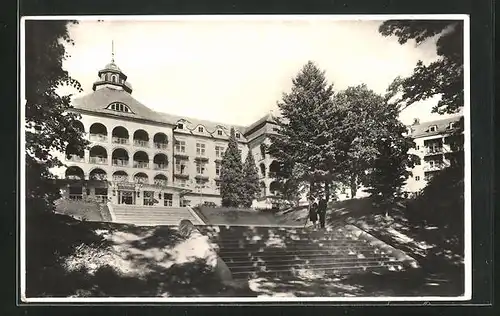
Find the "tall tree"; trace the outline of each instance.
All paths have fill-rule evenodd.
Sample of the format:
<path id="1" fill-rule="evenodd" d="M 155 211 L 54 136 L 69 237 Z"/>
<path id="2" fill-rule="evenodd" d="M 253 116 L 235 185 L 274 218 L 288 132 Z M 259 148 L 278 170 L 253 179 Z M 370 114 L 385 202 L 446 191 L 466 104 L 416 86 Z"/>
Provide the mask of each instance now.
<path id="1" fill-rule="evenodd" d="M 367 171 L 363 183 L 367 189 L 366 191 L 371 193 L 375 198 L 376 203 L 382 207 L 390 205 L 402 196 L 402 188 L 411 172 L 410 169 L 414 166 L 417 156 L 409 153 L 409 149 L 415 146 L 413 139 L 406 135 L 406 126 L 399 121 L 399 109 L 389 103 L 385 103 L 374 116 L 379 124 L 376 130 L 378 137 L 373 140 L 377 153 L 372 165 Z"/>
<path id="2" fill-rule="evenodd" d="M 335 95 L 335 105 L 342 118 L 341 129 L 339 129 L 338 138 L 341 143 L 340 153 L 344 156 L 339 162 L 338 180 L 344 185 L 350 188 L 351 194 L 351 198 L 354 198 L 364 179 L 367 170 L 373 163 L 378 153 L 375 144 L 381 133 L 379 130 L 385 128 L 384 115 L 384 98 L 369 89 L 366 85 L 362 84 L 354 87 L 349 87 L 345 90 L 341 91 Z"/>
<path id="3" fill-rule="evenodd" d="M 243 181 L 241 201 L 240 204 L 244 207 L 251 207 L 253 201 L 257 196 L 260 190 L 259 183 L 259 178 L 258 171 L 251 149 L 248 153 L 243 166 Z"/>
<path id="4" fill-rule="evenodd" d="M 310 194 L 316 194 L 317 188 L 322 187 L 321 183 L 326 189 L 325 198 L 329 199 L 328 186 L 331 181 L 333 170 L 336 164 L 336 153 L 335 148 L 336 142 L 333 130 L 336 122 L 333 116 L 328 114 L 332 113 L 333 104 L 332 97 L 334 93 L 333 86 L 327 83 L 325 72 L 320 70 L 313 62 L 309 61 L 292 80 L 293 85 L 290 93 L 283 94 L 282 101 L 277 103 L 282 116 L 275 119 L 279 129 L 279 135 L 273 136 L 271 145 L 268 150 L 271 155 L 284 164 L 300 164 L 304 169 L 305 179 L 312 184 Z"/>
<path id="5" fill-rule="evenodd" d="M 441 99 L 432 110 L 441 114 L 458 112 L 464 104 L 463 34 L 463 21 L 453 20 L 387 20 L 379 28 L 379 32 L 384 36 L 397 36 L 400 44 L 404 44 L 413 39 L 417 45 L 437 37 L 436 46 L 438 59 L 426 66 L 422 61 L 418 62 L 411 76 L 404 78 L 396 78 L 392 86 L 393 90 L 401 92 L 401 96 L 395 101 L 403 108 L 416 102 L 427 99 L 436 95 L 440 95 Z"/>
<path id="6" fill-rule="evenodd" d="M 222 161 L 220 174 L 221 182 L 220 189 L 222 202 L 222 206 L 227 207 L 237 207 L 240 205 L 242 193 L 244 189 L 243 186 L 243 175 L 241 153 L 238 147 L 238 144 L 235 136 L 235 132 L 234 128 L 231 128 L 228 147 L 225 152 Z"/>
<path id="7" fill-rule="evenodd" d="M 60 196 L 58 187 L 54 183 L 54 177 L 49 170 L 53 167 L 61 166 L 62 162 L 50 153 L 55 151 L 64 152 L 68 144 L 72 144 L 77 151 L 82 151 L 88 143 L 83 138 L 83 134 L 74 123 L 81 117 L 71 111 L 70 99 L 71 95 L 62 95 L 58 94 L 58 88 L 65 86 L 73 87 L 78 91 L 82 91 L 80 84 L 65 71 L 62 66 L 63 61 L 69 57 L 65 48 L 65 44 L 73 44 L 68 33 L 68 25 L 77 22 L 50 20 L 26 20 L 25 25 L 25 89 L 26 163 L 26 205 L 27 209 L 53 210 L 53 202 Z"/>

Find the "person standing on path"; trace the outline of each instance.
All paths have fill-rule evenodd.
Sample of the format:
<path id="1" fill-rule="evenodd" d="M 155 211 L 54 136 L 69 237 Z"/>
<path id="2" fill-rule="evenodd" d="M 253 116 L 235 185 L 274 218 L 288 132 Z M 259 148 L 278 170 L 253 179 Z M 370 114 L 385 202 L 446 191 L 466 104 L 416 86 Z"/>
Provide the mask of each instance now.
<path id="1" fill-rule="evenodd" d="M 327 203 L 326 199 L 322 198 L 319 202 L 318 207 L 317 214 L 318 212 L 320 225 L 321 228 L 325 228 L 326 212 L 327 207 Z"/>
<path id="2" fill-rule="evenodd" d="M 317 228 L 318 215 L 317 212 L 318 207 L 317 203 L 313 203 L 309 208 L 309 219 L 312 223 L 313 224 L 313 228 Z"/>

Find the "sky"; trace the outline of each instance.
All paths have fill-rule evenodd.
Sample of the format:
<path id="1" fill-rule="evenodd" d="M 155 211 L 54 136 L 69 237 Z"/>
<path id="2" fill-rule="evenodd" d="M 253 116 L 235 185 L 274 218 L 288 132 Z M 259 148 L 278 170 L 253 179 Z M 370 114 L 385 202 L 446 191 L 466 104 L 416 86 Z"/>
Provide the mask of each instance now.
<path id="1" fill-rule="evenodd" d="M 384 37 L 377 32 L 381 21 L 352 20 L 345 21 L 305 19 L 299 20 L 226 20 L 221 19 L 174 21 L 82 21 L 78 24 L 70 27 L 69 32 L 76 45 L 66 48 L 70 56 L 62 65 L 71 75 L 81 83 L 85 93 L 90 93 L 98 71 L 111 61 L 113 40 L 115 62 L 127 76 L 133 88 L 132 96 L 154 110 L 177 115 L 236 125 L 248 125 L 277 108 L 277 103 L 285 92 L 290 92 L 293 78 L 307 61 L 311 60 L 326 72 L 326 76 L 336 91 L 363 83 L 381 95 L 396 76 L 409 76 L 419 59 L 428 64 L 437 58 L 434 40 L 416 46 L 413 41 L 401 46 L 395 37 Z M 425 121 L 444 117 L 430 112 L 438 97 L 412 106 L 403 111 L 400 118 L 407 125 L 415 118 Z"/>

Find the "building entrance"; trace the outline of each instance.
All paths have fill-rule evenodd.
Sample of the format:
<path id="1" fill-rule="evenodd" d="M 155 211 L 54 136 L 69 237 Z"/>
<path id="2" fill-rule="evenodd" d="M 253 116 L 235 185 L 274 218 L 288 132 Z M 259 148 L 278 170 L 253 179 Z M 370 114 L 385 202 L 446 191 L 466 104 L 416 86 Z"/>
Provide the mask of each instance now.
<path id="1" fill-rule="evenodd" d="M 129 191 L 119 190 L 118 193 L 118 204 L 126 204 L 131 205 L 135 204 L 135 196 L 134 191 Z"/>

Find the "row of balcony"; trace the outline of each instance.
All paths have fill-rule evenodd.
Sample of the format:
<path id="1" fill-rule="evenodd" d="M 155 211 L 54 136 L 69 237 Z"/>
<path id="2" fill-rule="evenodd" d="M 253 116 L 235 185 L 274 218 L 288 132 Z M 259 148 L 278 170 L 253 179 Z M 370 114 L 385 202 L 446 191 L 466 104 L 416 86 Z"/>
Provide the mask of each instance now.
<path id="1" fill-rule="evenodd" d="M 168 143 L 155 142 L 151 143 L 151 142 L 146 140 L 134 139 L 133 141 L 133 145 L 139 147 L 148 148 L 152 147 L 157 149 L 168 150 Z M 89 134 L 89 140 L 97 142 L 108 142 L 108 136 L 101 134 Z M 111 143 L 115 144 L 126 145 L 130 145 L 130 139 L 121 137 L 111 137 Z"/>
<path id="2" fill-rule="evenodd" d="M 124 159 L 111 159 L 111 165 L 119 167 L 130 167 L 144 169 L 149 169 L 151 164 L 154 170 L 164 170 L 168 169 L 168 163 L 154 163 L 150 164 L 150 162 L 142 161 L 133 161 L 132 166 L 130 166 L 130 160 Z M 110 159 L 103 157 L 89 157 L 89 163 L 92 164 L 105 165 L 109 165 Z M 85 163 L 85 158 L 78 155 L 71 155 L 65 159 L 68 161 L 75 162 L 80 162 Z"/>

